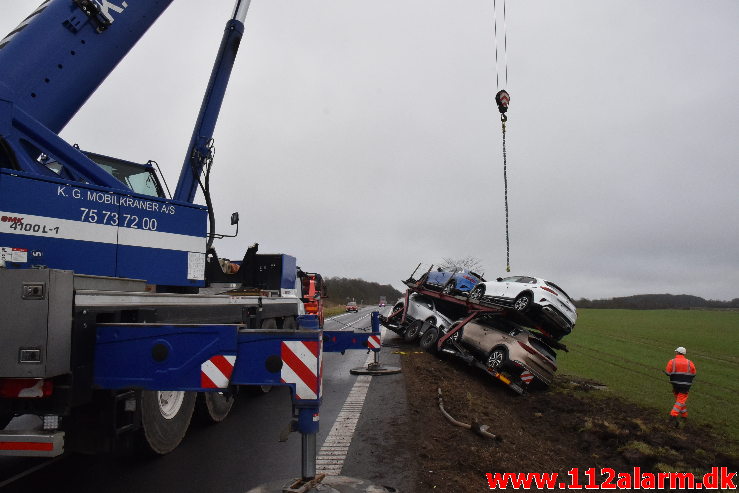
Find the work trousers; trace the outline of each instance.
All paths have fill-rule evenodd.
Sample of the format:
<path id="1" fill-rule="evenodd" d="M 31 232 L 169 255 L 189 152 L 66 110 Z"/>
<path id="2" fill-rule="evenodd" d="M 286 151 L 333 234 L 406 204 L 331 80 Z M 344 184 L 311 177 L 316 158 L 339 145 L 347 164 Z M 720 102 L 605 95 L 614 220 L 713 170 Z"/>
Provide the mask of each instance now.
<path id="1" fill-rule="evenodd" d="M 688 416 L 687 406 L 688 392 L 684 391 L 673 390 L 675 398 L 675 403 L 670 413 L 671 416 L 678 417 L 687 418 Z"/>

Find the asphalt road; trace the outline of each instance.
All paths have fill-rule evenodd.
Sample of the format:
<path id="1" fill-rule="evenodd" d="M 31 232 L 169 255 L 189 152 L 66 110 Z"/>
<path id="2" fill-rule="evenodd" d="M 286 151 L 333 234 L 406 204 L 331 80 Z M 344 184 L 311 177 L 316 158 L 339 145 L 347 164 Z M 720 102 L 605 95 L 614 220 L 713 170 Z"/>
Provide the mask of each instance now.
<path id="1" fill-rule="evenodd" d="M 148 493 L 197 492 L 242 493 L 255 486 L 280 479 L 300 476 L 301 469 L 300 434 L 291 434 L 288 442 L 278 443 L 278 436 L 291 419 L 291 405 L 288 388 L 276 387 L 270 393 L 253 395 L 242 392 L 230 415 L 222 424 L 198 427 L 192 426 L 182 444 L 167 456 L 146 459 L 99 456 L 70 455 L 55 460 L 41 459 L 0 458 L 0 484 L 2 493 L 21 492 L 54 492 L 73 491 L 77 493 L 126 492 Z M 366 351 L 348 351 L 344 354 L 324 353 L 324 379 L 320 430 L 317 442 L 320 449 L 357 377 L 350 374 L 349 369 L 365 366 L 368 356 Z M 371 462 L 373 440 L 370 436 L 377 423 L 372 424 L 372 413 L 363 415 L 356 432 L 366 429 L 365 438 L 353 441 L 342 473 L 378 480 L 385 485 L 404 481 L 402 467 L 387 478 Z M 325 330 L 350 330 L 370 327 L 371 306 L 356 313 L 347 313 L 326 320 Z M 380 385 L 383 394 L 400 392 L 403 376 L 381 377 L 393 385 Z M 381 399 L 371 399 L 368 393 L 368 408 L 381 412 Z M 22 478 L 16 475 L 35 467 Z M 396 399 L 390 404 L 397 405 Z"/>

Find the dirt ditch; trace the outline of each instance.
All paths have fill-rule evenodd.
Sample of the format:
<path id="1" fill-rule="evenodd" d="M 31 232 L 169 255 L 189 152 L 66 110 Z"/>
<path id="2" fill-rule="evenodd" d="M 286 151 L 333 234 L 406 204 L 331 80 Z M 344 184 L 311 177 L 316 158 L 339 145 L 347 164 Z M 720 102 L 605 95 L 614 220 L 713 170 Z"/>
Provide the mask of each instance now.
<path id="1" fill-rule="evenodd" d="M 598 383 L 560 374 L 549 389 L 519 396 L 481 372 L 457 360 L 442 360 L 413 346 L 399 342 L 397 350 L 400 354 L 407 390 L 409 413 L 406 445 L 417 462 L 417 492 L 477 492 L 489 490 L 485 474 L 499 472 L 556 472 L 568 482 L 567 471 L 574 467 L 580 468 L 580 482 L 585 484 L 584 470 L 611 467 L 618 472 L 631 472 L 636 465 L 644 472 L 692 472 L 698 474 L 709 472 L 712 466 L 726 466 L 734 472 L 739 466 L 739 458 L 724 451 L 739 449 L 735 444 L 730 447 L 709 428 L 688 422 L 684 428 L 674 429 L 665 413 L 639 407 L 609 394 L 608 390 Z M 486 424 L 501 440 L 495 441 L 453 425 L 443 417 L 438 407 L 437 390 L 440 386 L 447 413 L 460 422 Z M 601 482 L 605 478 L 597 474 L 596 480 Z M 665 407 L 670 404 L 666 395 Z"/>

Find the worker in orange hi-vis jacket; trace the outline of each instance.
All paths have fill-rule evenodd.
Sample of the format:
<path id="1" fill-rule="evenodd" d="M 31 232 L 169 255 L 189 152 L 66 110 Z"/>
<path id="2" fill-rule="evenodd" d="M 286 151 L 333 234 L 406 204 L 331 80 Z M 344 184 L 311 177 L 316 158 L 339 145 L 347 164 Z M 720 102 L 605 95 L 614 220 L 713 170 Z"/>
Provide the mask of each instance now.
<path id="1" fill-rule="evenodd" d="M 684 347 L 680 346 L 675 349 L 675 358 L 671 359 L 666 365 L 665 372 L 668 376 L 673 387 L 673 391 L 675 398 L 675 403 L 670 413 L 670 415 L 675 427 L 678 427 L 681 421 L 688 416 L 687 405 L 688 393 L 696 373 L 696 368 L 693 362 L 685 357 L 686 351 Z"/>

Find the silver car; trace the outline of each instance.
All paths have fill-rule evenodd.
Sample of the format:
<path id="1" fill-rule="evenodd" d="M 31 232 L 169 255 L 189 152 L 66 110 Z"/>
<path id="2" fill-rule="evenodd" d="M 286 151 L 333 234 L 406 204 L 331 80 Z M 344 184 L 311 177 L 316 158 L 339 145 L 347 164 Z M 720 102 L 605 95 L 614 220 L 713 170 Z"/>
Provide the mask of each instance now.
<path id="1" fill-rule="evenodd" d="M 449 328 L 453 322 L 451 318 L 439 311 L 434 299 L 417 293 L 414 293 L 409 296 L 409 303 L 406 315 L 406 327 L 402 334 L 406 341 L 410 342 L 415 340 L 419 337 L 430 327 L 437 327 L 442 332 Z M 393 306 L 392 314 L 403 308 L 405 299 L 401 299 Z"/>

